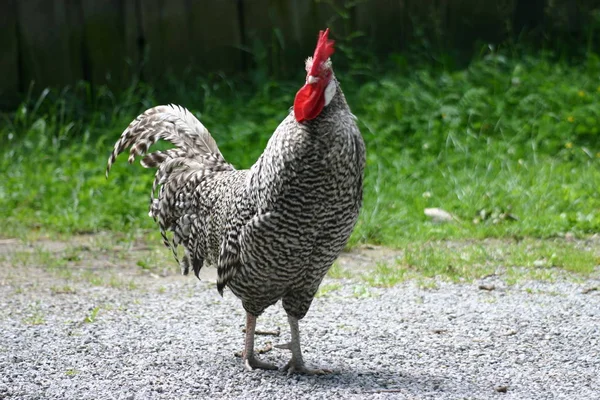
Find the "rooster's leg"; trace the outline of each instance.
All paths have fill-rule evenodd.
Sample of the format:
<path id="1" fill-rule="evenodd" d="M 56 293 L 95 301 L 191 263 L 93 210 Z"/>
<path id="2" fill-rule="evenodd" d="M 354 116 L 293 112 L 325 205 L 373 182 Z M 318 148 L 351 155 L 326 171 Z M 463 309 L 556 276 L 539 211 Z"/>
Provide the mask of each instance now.
<path id="1" fill-rule="evenodd" d="M 275 370 L 278 369 L 275 365 L 270 364 L 257 359 L 254 355 L 254 338 L 256 322 L 256 316 L 249 313 L 247 313 L 246 327 L 245 346 L 242 358 L 243 358 L 245 368 L 250 371 L 256 368 L 261 369 Z"/>
<path id="2" fill-rule="evenodd" d="M 283 369 L 284 371 L 288 371 L 288 375 L 296 373 L 311 375 L 321 375 L 331 373 L 332 371 L 325 369 L 310 369 L 305 366 L 301 350 L 299 328 L 298 323 L 298 319 L 288 314 L 288 320 L 291 332 L 291 342 L 283 345 L 275 346 L 277 347 L 291 350 L 292 354 L 292 358 Z"/>

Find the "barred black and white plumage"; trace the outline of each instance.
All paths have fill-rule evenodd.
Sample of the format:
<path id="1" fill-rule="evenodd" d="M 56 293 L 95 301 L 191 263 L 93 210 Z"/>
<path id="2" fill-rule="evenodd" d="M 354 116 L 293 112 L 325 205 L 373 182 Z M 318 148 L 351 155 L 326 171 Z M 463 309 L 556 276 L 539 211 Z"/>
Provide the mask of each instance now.
<path id="1" fill-rule="evenodd" d="M 133 121 L 118 140 L 108 161 L 107 175 L 118 154 L 130 147 L 129 163 L 137 156 L 143 156 L 142 165 L 148 168 L 157 168 L 152 191 L 150 214 L 158 223 L 166 245 L 172 248 L 175 255 L 177 246 L 184 247 L 184 257 L 180 262 L 184 275 L 192 268 L 197 276 L 203 266 L 216 267 L 218 271 L 218 289 L 221 293 L 226 286 L 240 299 L 247 313 L 247 333 L 243 360 L 247 368 L 275 368 L 253 357 L 253 337 L 256 318 L 269 306 L 281 300 L 290 322 L 292 342 L 281 347 L 292 350 L 292 359 L 286 367 L 290 372 L 323 373 L 305 367 L 301 355 L 297 321 L 305 316 L 323 278 L 345 245 L 356 222 L 361 205 L 365 149 L 361 135 L 327 59 L 333 51 L 333 43 L 327 40 L 327 33 L 322 33 L 319 45 L 332 47 L 319 68 L 313 67 L 313 59 L 307 59 L 307 84 L 300 90 L 311 91 L 310 96 L 297 96 L 294 108 L 274 132 L 262 155 L 249 170 L 237 170 L 224 159 L 209 132 L 190 112 L 179 106 L 160 106 L 149 109 Z M 173 149 L 146 154 L 151 145 L 161 139 L 175 144 Z M 323 59 L 318 46 L 314 60 Z M 322 109 L 313 117 L 315 107 Z M 306 113 L 307 117 L 300 118 L 297 113 Z M 321 76 L 310 75 L 316 70 Z"/>

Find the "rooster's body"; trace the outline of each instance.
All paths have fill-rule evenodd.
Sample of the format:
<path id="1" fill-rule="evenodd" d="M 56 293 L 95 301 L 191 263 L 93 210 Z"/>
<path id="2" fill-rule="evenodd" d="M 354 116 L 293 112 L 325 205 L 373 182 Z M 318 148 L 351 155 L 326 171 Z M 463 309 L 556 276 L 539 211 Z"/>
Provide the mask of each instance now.
<path id="1" fill-rule="evenodd" d="M 301 354 L 297 321 L 305 316 L 324 276 L 346 243 L 356 222 L 362 200 L 362 187 L 365 152 L 363 140 L 335 77 L 331 74 L 324 90 L 321 107 L 316 116 L 298 117 L 302 113 L 314 114 L 314 93 L 310 92 L 306 101 L 301 103 L 301 92 L 296 99 L 295 108 L 275 131 L 259 160 L 248 170 L 237 170 L 223 158 L 214 141 L 202 124 L 185 109 L 175 106 L 158 106 L 147 111 L 131 123 L 117 143 L 108 163 L 108 170 L 120 152 L 131 146 L 130 161 L 137 155 L 143 155 L 152 144 L 161 139 L 171 141 L 176 147 L 170 150 L 148 154 L 141 160 L 144 166 L 158 168 L 153 189 L 150 213 L 158 222 L 166 244 L 174 250 L 180 245 L 186 250 L 180 264 L 185 274 L 192 268 L 197 276 L 203 266 L 217 267 L 218 273 L 218 289 L 221 293 L 226 286 L 240 299 L 247 314 L 247 331 L 244 359 L 247 368 L 275 368 L 253 357 L 255 319 L 269 306 L 280 300 L 288 316 L 292 332 L 292 342 L 281 347 L 292 350 L 292 359 L 288 365 L 290 372 L 320 372 L 305 369 Z M 315 52 L 314 60 L 323 63 L 319 67 L 331 69 L 331 63 Z M 310 75 L 313 60 L 309 59 L 306 68 Z M 173 232 L 172 238 L 168 238 L 166 231 Z"/>

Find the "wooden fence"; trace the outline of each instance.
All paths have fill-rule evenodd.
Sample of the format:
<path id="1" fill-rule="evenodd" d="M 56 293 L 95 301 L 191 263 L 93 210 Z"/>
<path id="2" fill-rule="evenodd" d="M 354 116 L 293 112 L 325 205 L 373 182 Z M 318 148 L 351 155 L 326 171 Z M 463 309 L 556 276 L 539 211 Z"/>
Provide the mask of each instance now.
<path id="1" fill-rule="evenodd" d="M 334 36 L 343 37 L 357 31 L 363 32 L 368 40 L 360 42 L 378 52 L 400 51 L 409 43 L 424 36 L 439 46 L 470 46 L 475 38 L 491 41 L 499 41 L 526 25 L 534 26 L 548 16 L 549 5 L 553 5 L 555 13 L 562 15 L 567 11 L 567 24 L 577 28 L 586 12 L 600 5 L 598 0 L 589 0 L 582 13 L 574 4 L 583 1 L 557 0 L 293 0 L 3 0 L 0 4 L 0 48 L 2 52 L 0 67 L 0 106 L 13 106 L 34 81 L 36 90 L 49 86 L 61 87 L 83 79 L 95 85 L 104 84 L 117 88 L 125 87 L 134 75 L 153 82 L 169 72 L 179 74 L 191 65 L 198 72 L 221 70 L 228 72 L 243 71 L 257 62 L 267 63 L 271 72 L 285 74 L 298 68 L 298 63 L 312 51 L 318 30 L 330 25 Z M 419 31 L 418 26 L 426 27 L 426 33 Z"/>

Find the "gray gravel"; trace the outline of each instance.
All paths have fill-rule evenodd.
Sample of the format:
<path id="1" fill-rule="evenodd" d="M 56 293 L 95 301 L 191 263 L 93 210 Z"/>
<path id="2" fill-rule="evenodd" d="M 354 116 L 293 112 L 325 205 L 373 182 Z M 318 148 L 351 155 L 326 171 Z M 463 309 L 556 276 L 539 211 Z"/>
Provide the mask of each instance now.
<path id="1" fill-rule="evenodd" d="M 307 364 L 333 369 L 335 374 L 323 377 L 287 376 L 281 371 L 244 372 L 240 359 L 233 355 L 242 347 L 244 315 L 238 300 L 229 292 L 221 299 L 213 285 L 185 277 L 143 278 L 139 289 L 130 289 L 78 285 L 76 293 L 53 294 L 47 289 L 33 286 L 19 291 L 4 281 L 0 286 L 0 398 L 37 399 L 93 399 L 296 398 L 322 399 L 343 398 L 448 399 L 600 399 L 600 291 L 584 291 L 586 287 L 600 287 L 600 281 L 544 283 L 528 282 L 508 287 L 495 277 L 485 282 L 496 290 L 481 290 L 477 284 L 453 284 L 440 282 L 436 289 L 422 289 L 410 282 L 388 289 L 371 288 L 358 281 L 339 281 L 342 287 L 316 299 L 307 317 L 300 324 Z M 286 342 L 289 336 L 284 312 L 279 305 L 269 309 L 259 320 L 258 329 L 271 330 L 281 327 L 282 337 L 258 337 L 256 346 Z M 261 357 L 282 366 L 289 358 L 289 352 L 276 349 Z M 99 310 L 91 322 L 83 322 L 96 306 Z"/>

